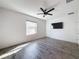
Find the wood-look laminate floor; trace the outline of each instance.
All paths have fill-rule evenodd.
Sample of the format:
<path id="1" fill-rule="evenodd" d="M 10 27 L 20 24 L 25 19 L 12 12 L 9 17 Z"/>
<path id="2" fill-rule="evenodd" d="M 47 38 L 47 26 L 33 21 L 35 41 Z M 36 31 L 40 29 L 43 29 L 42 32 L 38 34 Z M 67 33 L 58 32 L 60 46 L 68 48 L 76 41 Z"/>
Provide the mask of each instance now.
<path id="1" fill-rule="evenodd" d="M 49 38 L 45 37 L 47 38 L 44 38 L 37 40 L 33 42 L 29 45 L 25 47 L 20 51 L 17 53 L 13 55 L 11 55 L 13 56 L 9 58 L 12 59 L 79 59 L 79 49 L 77 44 L 75 44 L 63 41 L 59 40 L 57 40 Z M 6 59 L 7 59 L 7 58 L 6 57 Z"/>

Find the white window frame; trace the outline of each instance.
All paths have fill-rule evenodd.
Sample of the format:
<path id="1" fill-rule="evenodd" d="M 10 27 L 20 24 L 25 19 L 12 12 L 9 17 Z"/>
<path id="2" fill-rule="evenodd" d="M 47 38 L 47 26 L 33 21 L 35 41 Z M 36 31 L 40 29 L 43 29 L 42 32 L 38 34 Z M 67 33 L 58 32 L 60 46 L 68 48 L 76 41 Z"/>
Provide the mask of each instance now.
<path id="1" fill-rule="evenodd" d="M 27 21 L 25 23 L 26 24 L 26 36 L 28 36 L 28 35 L 32 35 L 37 33 L 37 23 L 36 22 L 32 22 L 32 21 Z M 35 29 L 33 27 L 35 27 Z M 33 24 L 30 23 L 33 23 Z M 32 26 L 34 26 L 32 27 Z M 33 24 L 34 24 L 34 25 Z M 29 25 L 29 26 L 28 26 Z M 31 28 L 31 29 L 30 29 Z M 32 32 L 31 32 L 32 31 Z"/>

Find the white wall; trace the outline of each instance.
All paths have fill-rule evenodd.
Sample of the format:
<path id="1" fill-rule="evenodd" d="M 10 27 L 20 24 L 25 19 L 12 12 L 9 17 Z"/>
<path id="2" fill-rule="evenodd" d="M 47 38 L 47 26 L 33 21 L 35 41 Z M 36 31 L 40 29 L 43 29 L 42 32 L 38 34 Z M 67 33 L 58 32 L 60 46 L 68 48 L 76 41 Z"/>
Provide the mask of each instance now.
<path id="1" fill-rule="evenodd" d="M 57 39 L 71 42 L 78 43 L 77 40 L 78 42 L 77 38 L 77 34 L 76 36 L 77 30 L 76 32 L 77 28 L 77 22 L 76 24 L 77 20 L 77 15 L 78 17 L 77 13 L 77 9 L 76 0 L 70 3 L 66 4 L 64 0 L 63 2 L 65 3 L 62 3 L 58 6 L 57 6 L 55 11 L 53 12 L 54 14 L 52 17 L 47 20 L 47 27 L 46 25 L 47 29 L 46 32 L 47 30 L 47 36 L 53 38 Z M 55 23 L 56 22 L 63 22 L 64 24 L 64 28 L 62 29 L 53 29 L 53 26 L 52 28 L 51 23 Z M 74 14 L 70 15 L 67 14 L 70 12 L 74 12 Z"/>
<path id="2" fill-rule="evenodd" d="M 0 49 L 3 48 L 11 46 L 17 44 L 24 42 L 25 42 L 39 38 L 44 37 L 46 35 L 45 30 L 46 32 L 45 27 L 46 29 L 46 23 L 45 25 L 46 22 L 47 21 L 36 18 L 26 15 L 22 14 L 21 13 L 9 10 L 8 9 L 0 8 Z M 26 19 L 27 20 L 32 21 L 37 23 L 38 25 L 36 26 L 38 26 L 37 30 L 37 34 L 32 35 L 30 36 L 26 36 L 26 32 L 25 29 L 26 31 L 25 24 Z"/>
<path id="3" fill-rule="evenodd" d="M 77 33 L 78 45 L 79 43 L 79 0 L 78 1 L 78 16 L 77 27 Z"/>

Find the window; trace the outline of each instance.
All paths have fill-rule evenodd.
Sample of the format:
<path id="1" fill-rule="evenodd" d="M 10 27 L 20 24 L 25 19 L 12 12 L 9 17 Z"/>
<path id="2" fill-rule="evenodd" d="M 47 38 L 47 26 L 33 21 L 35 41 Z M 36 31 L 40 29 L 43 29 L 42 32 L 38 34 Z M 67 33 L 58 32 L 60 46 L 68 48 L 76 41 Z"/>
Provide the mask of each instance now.
<path id="1" fill-rule="evenodd" d="M 37 23 L 28 21 L 26 21 L 26 35 L 30 35 L 38 33 L 37 32 Z"/>

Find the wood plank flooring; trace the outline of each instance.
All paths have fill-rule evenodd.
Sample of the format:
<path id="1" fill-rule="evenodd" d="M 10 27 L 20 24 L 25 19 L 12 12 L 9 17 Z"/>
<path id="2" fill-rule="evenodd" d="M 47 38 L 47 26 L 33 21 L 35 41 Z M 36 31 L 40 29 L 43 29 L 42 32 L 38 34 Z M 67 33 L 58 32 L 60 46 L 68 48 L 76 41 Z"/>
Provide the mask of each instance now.
<path id="1" fill-rule="evenodd" d="M 72 43 L 59 40 L 57 40 L 46 37 L 47 38 L 44 38 L 31 42 L 31 44 L 30 44 L 22 49 L 22 50 L 15 54 L 11 56 L 4 58 L 5 59 L 79 59 L 79 48 L 77 44 Z"/>

